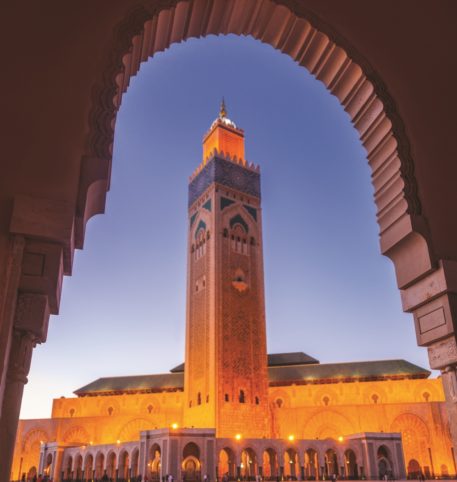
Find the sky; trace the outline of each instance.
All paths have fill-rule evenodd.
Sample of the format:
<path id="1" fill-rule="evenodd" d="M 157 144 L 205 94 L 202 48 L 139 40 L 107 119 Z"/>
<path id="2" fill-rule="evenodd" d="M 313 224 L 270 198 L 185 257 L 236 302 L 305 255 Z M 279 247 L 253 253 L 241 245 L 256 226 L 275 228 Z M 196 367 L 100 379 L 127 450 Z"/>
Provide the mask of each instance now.
<path id="1" fill-rule="evenodd" d="M 336 97 L 289 57 L 252 38 L 228 36 L 189 40 L 155 56 L 143 65 L 124 96 L 116 124 L 111 188 L 107 198 L 105 215 L 93 217 L 87 225 L 84 249 L 75 253 L 73 276 L 65 278 L 59 316 L 51 316 L 47 342 L 34 349 L 32 366 L 24 394 L 21 418 L 50 417 L 52 398 L 72 396 L 73 391 L 100 377 L 166 372 L 184 360 L 187 230 L 187 179 L 202 160 L 202 137 L 218 114 L 221 99 L 224 95 L 229 117 L 245 131 L 246 159 L 261 166 L 267 333 L 268 353 L 303 351 L 325 363 L 404 358 L 427 369 L 427 350 L 417 347 L 412 316 L 402 312 L 392 261 L 381 255 L 369 166 L 357 133 Z"/>

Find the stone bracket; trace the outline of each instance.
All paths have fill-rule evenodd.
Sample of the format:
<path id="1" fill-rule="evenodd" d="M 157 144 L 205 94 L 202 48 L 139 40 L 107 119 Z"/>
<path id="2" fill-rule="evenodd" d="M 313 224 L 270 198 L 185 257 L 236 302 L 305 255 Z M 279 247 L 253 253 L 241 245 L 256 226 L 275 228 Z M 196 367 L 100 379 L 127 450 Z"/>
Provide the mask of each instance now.
<path id="1" fill-rule="evenodd" d="M 433 345 L 428 346 L 428 353 L 430 365 L 431 369 L 444 369 L 447 367 L 457 364 L 457 344 L 455 336 L 450 337 L 445 339 L 432 344 Z"/>
<path id="2" fill-rule="evenodd" d="M 42 343 L 46 341 L 50 313 L 47 296 L 42 294 L 21 293 L 18 297 L 15 316 L 14 327 L 18 330 L 30 333 L 37 342 Z"/>
<path id="3" fill-rule="evenodd" d="M 14 201 L 13 211 L 11 216 L 10 233 L 23 235 L 27 239 L 31 239 L 61 244 L 63 248 L 63 265 L 65 274 L 71 274 L 74 249 L 74 206 L 67 201 L 58 201 L 22 195 L 16 195 Z"/>

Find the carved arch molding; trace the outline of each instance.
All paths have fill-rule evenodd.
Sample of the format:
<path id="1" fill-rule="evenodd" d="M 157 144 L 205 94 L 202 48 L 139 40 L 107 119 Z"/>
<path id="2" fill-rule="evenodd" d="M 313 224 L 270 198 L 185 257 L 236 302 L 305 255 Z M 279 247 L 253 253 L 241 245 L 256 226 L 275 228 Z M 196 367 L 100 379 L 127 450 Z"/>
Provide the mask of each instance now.
<path id="1" fill-rule="evenodd" d="M 422 216 L 410 147 L 403 123 L 384 83 L 366 60 L 343 38 L 296 0 L 144 0 L 129 12 L 115 30 L 107 53 L 103 75 L 94 86 L 86 153 L 82 160 L 76 221 L 76 247 L 82 247 L 86 222 L 92 215 L 104 212 L 105 197 L 108 189 L 116 115 L 131 77 L 137 73 L 141 64 L 156 53 L 186 39 L 223 34 L 249 35 L 287 54 L 324 84 L 333 95 L 337 96 L 358 132 L 371 168 L 378 222 L 381 236 L 381 251 L 395 262 L 399 287 L 405 287 L 433 268 L 434 261 L 431 252 L 427 224 Z M 422 259 L 412 273 L 410 265 L 406 270 L 398 250 L 399 243 L 414 253 L 416 260 Z"/>

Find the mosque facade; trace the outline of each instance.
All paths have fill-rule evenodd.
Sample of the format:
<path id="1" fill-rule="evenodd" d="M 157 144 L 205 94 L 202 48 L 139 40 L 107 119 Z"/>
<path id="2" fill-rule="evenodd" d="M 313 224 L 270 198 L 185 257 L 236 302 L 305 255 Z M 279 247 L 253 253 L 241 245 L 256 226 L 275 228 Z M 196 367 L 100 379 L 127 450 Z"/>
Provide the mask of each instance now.
<path id="1" fill-rule="evenodd" d="M 325 364 L 304 353 L 267 354 L 263 268 L 260 168 L 245 159 L 244 132 L 231 121 L 223 104 L 220 113 L 203 140 L 203 160 L 189 180 L 189 212 L 185 362 L 164 374 L 101 378 L 75 391 L 76 397 L 54 399 L 50 419 L 21 420 L 18 429 L 11 479 L 33 478 L 34 474 L 46 474 L 54 480 L 100 480 L 105 476 L 113 480 L 162 480 L 167 475 L 188 482 L 206 479 L 323 480 L 335 474 L 346 479 L 375 479 L 386 474 L 398 478 L 421 473 L 428 477 L 449 476 L 456 473 L 454 457 L 441 380 L 429 378 L 430 372 L 404 360 L 388 360 Z"/>

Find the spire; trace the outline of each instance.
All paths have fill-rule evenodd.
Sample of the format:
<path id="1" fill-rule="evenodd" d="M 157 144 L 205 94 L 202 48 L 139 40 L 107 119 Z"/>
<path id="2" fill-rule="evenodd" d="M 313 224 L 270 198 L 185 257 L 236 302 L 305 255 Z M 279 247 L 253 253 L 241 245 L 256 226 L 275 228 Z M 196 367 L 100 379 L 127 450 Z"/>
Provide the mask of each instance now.
<path id="1" fill-rule="evenodd" d="M 227 113 L 225 104 L 224 97 L 222 97 L 222 99 L 220 107 L 219 118 L 225 118 L 227 117 Z"/>

